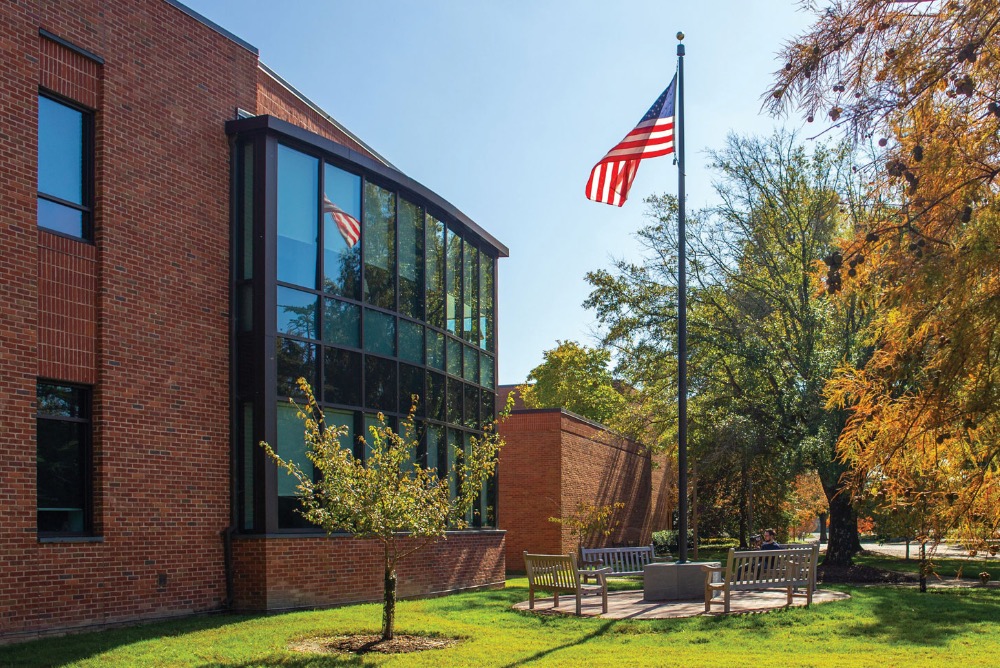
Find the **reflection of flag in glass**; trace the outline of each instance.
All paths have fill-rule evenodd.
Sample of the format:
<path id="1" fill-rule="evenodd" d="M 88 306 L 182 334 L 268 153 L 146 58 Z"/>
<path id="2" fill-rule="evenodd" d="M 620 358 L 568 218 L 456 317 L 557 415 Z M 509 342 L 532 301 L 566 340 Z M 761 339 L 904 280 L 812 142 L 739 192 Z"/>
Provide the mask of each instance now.
<path id="1" fill-rule="evenodd" d="M 323 199 L 323 214 L 331 214 L 342 236 L 349 247 L 353 247 L 359 240 L 361 231 L 359 221 L 344 211 L 336 205 L 324 194 Z"/>
<path id="2" fill-rule="evenodd" d="M 593 169 L 586 187 L 587 199 L 621 207 L 624 203 L 640 162 L 644 159 L 668 154 L 674 152 L 674 110 L 676 94 L 676 77 L 629 134 L 609 151 Z"/>

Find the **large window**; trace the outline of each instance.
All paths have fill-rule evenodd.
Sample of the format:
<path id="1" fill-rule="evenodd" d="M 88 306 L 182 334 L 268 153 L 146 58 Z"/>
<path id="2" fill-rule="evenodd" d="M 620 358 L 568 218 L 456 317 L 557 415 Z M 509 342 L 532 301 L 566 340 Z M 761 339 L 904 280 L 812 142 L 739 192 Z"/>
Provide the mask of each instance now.
<path id="1" fill-rule="evenodd" d="M 92 114 L 79 107 L 60 101 L 46 95 L 38 95 L 38 179 L 37 214 L 38 225 L 52 231 L 86 240 L 91 239 L 93 125 Z"/>
<path id="2" fill-rule="evenodd" d="M 91 532 L 91 395 L 89 389 L 70 385 L 45 382 L 38 382 L 37 390 L 37 531 L 44 535 L 85 535 Z"/>
<path id="3" fill-rule="evenodd" d="M 281 145 L 278 150 L 278 194 L 277 281 L 316 289 L 318 234 L 318 159 Z"/>
<path id="4" fill-rule="evenodd" d="M 374 305 L 389 309 L 395 309 L 396 305 L 395 275 L 396 271 L 395 234 L 395 193 L 369 183 L 365 187 L 364 208 L 364 233 L 362 241 L 364 247 L 365 261 L 364 279 L 366 300 Z"/>
<path id="5" fill-rule="evenodd" d="M 370 171 L 283 137 L 274 151 L 264 151 L 271 137 L 254 144 L 242 137 L 237 143 L 237 198 L 234 244 L 240 262 L 233 283 L 237 303 L 245 286 L 247 305 L 237 310 L 247 344 L 237 352 L 248 355 L 251 341 L 267 356 L 257 365 L 273 364 L 273 375 L 262 370 L 237 387 L 236 406 L 244 406 L 249 397 L 264 396 L 257 414 L 251 406 L 242 412 L 244 433 L 236 447 L 243 465 L 238 470 L 242 529 L 249 531 L 311 529 L 298 514 L 294 480 L 279 470 L 277 485 L 267 486 L 265 459 L 251 445 L 270 438 L 279 453 L 310 470 L 300 423 L 287 399 L 303 400 L 295 380 L 306 377 L 329 423 L 348 425 L 356 456 L 367 456 L 356 439 L 381 411 L 390 425 L 401 426 L 417 394 L 418 445 L 412 457 L 431 466 L 460 462 L 469 437 L 481 433 L 495 401 L 492 346 L 493 258 L 484 240 L 415 191 L 395 187 L 382 174 L 369 181 Z M 241 162 L 254 159 L 266 169 L 256 172 Z M 251 318 L 255 308 L 273 309 L 266 317 Z M 277 515 L 265 512 L 268 503 L 277 505 Z M 249 248 L 263 238 L 268 248 Z M 271 377 L 270 387 L 257 387 Z"/>

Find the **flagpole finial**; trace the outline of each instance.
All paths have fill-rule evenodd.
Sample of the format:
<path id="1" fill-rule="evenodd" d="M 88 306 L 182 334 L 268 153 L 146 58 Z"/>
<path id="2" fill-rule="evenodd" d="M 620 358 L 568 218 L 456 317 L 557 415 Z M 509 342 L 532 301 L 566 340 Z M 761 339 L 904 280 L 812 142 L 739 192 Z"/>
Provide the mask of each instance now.
<path id="1" fill-rule="evenodd" d="M 683 41 L 685 37 L 684 33 L 680 31 L 678 31 L 676 35 L 677 40 L 679 41 Z"/>
<path id="2" fill-rule="evenodd" d="M 682 41 L 685 37 L 683 32 L 678 31 L 676 35 L 677 38 L 680 43 L 677 46 L 677 56 L 681 57 L 685 55 L 685 46 Z"/>

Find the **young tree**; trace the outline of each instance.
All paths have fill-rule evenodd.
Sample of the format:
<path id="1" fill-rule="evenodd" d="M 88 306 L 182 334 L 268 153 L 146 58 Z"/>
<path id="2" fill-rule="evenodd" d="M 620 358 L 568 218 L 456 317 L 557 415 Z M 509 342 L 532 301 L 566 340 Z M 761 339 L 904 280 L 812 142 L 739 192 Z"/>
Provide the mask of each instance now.
<path id="1" fill-rule="evenodd" d="M 850 412 L 850 420 L 839 441 L 840 453 L 853 464 L 853 493 L 878 499 L 886 510 L 911 508 L 916 489 L 939 531 L 956 532 L 970 541 L 1000 532 L 1000 328 L 1000 255 L 1000 202 L 996 197 L 1000 167 L 1000 4 L 991 0 L 889 2 L 884 0 L 843 0 L 823 9 L 809 2 L 817 17 L 812 28 L 784 48 L 785 67 L 776 74 L 769 102 L 774 112 L 795 108 L 812 118 L 824 114 L 857 143 L 869 143 L 875 159 L 863 169 L 883 204 L 874 216 L 854 220 L 856 233 L 842 248 L 842 263 L 831 264 L 828 285 L 838 299 L 866 293 L 876 306 L 869 336 L 877 350 L 861 370 L 845 368 L 830 385 L 831 404 Z"/>
<path id="2" fill-rule="evenodd" d="M 308 383 L 301 377 L 297 385 L 305 400 L 297 414 L 304 422 L 307 457 L 316 469 L 316 478 L 293 462 L 283 460 L 268 443 L 261 443 L 269 456 L 298 481 L 297 489 L 304 517 L 330 534 L 344 530 L 358 537 L 376 539 L 382 545 L 384 582 L 382 640 L 392 640 L 394 632 L 397 576 L 396 567 L 404 559 L 444 536 L 447 528 L 465 528 L 467 515 L 478 499 L 485 481 L 494 473 L 498 454 L 503 442 L 495 430 L 496 423 L 485 426 L 483 438 L 471 438 L 471 446 L 461 453 L 453 471 L 441 472 L 411 460 L 418 442 L 413 408 L 402 426 L 402 436 L 387 426 L 382 415 L 378 416 L 380 426 L 371 426 L 364 459 L 354 457 L 353 448 L 340 442 L 346 435 L 346 428 L 328 425 Z M 451 495 L 451 476 L 457 480 L 456 493 Z"/>
<path id="3" fill-rule="evenodd" d="M 600 505 L 584 500 L 577 503 L 574 513 L 568 517 L 550 517 L 549 521 L 569 528 L 571 536 L 576 537 L 581 555 L 585 540 L 593 540 L 599 537 L 606 538 L 611 535 L 621 522 L 617 516 L 625 506 L 624 502 L 615 502 L 611 504 Z"/>
<path id="4" fill-rule="evenodd" d="M 609 424 L 624 408 L 625 398 L 615 387 L 609 366 L 610 354 L 607 350 L 583 346 L 573 341 L 557 341 L 557 347 L 544 352 L 544 361 L 529 373 L 527 384 L 518 387 L 526 407 L 533 408 L 559 407 L 604 424 Z"/>

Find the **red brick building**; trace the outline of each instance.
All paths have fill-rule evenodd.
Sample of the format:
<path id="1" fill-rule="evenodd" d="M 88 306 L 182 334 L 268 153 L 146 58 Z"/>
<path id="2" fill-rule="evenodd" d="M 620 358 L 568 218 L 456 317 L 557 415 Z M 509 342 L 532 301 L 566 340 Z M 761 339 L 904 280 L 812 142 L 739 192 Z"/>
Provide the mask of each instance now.
<path id="1" fill-rule="evenodd" d="M 671 515 L 676 502 L 676 477 L 665 456 L 654 458 L 637 444 L 612 434 L 601 425 L 561 409 L 522 409 L 517 409 L 501 424 L 500 431 L 506 443 L 500 454 L 498 523 L 506 532 L 506 566 L 513 571 L 523 570 L 523 551 L 561 555 L 576 550 L 578 544 L 568 527 L 548 521 L 550 517 L 570 517 L 582 500 L 599 506 L 622 502 L 625 507 L 614 516 L 619 523 L 611 536 L 588 536 L 587 546 L 620 545 L 648 545 L 651 541 L 651 532 L 671 527 Z M 501 397 L 509 388 L 502 386 Z"/>
<path id="2" fill-rule="evenodd" d="M 227 609 L 270 610 L 378 599 L 382 591 L 377 546 L 345 535 L 328 538 L 301 524 L 287 482 L 255 444 L 266 439 L 288 458 L 302 460 L 301 435 L 286 409 L 291 377 L 310 376 L 329 415 L 360 435 L 376 410 L 398 420 L 411 391 L 427 398 L 420 417 L 426 433 L 418 454 L 425 463 L 447 465 L 492 415 L 495 398 L 496 263 L 507 248 L 442 198 L 405 176 L 259 62 L 254 48 L 173 0 L 13 0 L 0 4 L 0 242 L 0 396 L 0 427 L 5 436 L 0 466 L 0 642 L 41 633 Z M 452 534 L 427 557 L 402 566 L 400 595 L 421 595 L 496 584 L 504 580 L 503 532 L 493 528 L 496 487 L 484 488 L 476 529 Z"/>

